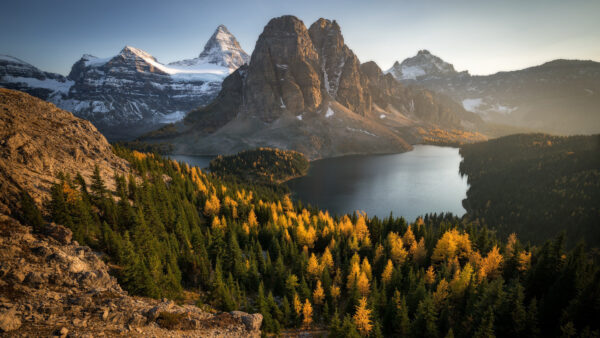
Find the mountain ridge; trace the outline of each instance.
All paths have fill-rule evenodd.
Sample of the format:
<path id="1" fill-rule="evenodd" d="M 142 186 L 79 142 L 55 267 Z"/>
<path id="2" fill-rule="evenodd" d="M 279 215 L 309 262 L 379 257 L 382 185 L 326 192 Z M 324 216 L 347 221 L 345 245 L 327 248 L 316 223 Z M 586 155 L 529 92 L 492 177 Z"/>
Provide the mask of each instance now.
<path id="1" fill-rule="evenodd" d="M 466 112 L 458 105 L 447 105 L 434 93 L 420 89 L 405 87 L 383 72 L 375 64 L 375 71 L 368 76 L 358 58 L 344 42 L 340 27 L 335 20 L 319 19 L 308 28 L 295 16 L 282 16 L 269 21 L 257 41 L 249 64 L 240 68 L 224 80 L 221 91 L 215 100 L 206 106 L 190 112 L 183 121 L 142 137 L 146 141 L 173 142 L 175 151 L 188 154 L 227 154 L 259 146 L 273 147 L 301 151 L 311 159 L 356 154 L 401 152 L 410 149 L 409 145 L 421 139 L 416 126 L 429 128 L 440 123 L 452 128 L 472 129 L 481 122 L 476 115 Z M 377 96 L 372 86 L 376 82 L 382 91 Z"/>
<path id="2" fill-rule="evenodd" d="M 597 108 L 600 104 L 600 63 L 592 60 L 579 60 L 557 59 L 519 70 L 503 71 L 488 75 L 471 75 L 466 71 L 441 73 L 435 70 L 436 66 L 417 56 L 403 60 L 402 64 L 420 62 L 418 76 L 406 77 L 401 71 L 400 63 L 395 63 L 399 66 L 390 68 L 389 72 L 404 84 L 417 86 L 444 94 L 461 103 L 466 110 L 479 114 L 486 121 L 558 134 L 591 134 L 600 132 L 600 112 Z"/>
<path id="3" fill-rule="evenodd" d="M 187 112 L 212 100 L 218 93 L 222 80 L 240 65 L 247 62 L 248 57 L 232 34 L 221 24 L 208 41 L 198 58 L 180 61 L 166 65 L 161 63 L 148 52 L 131 46 L 126 46 L 113 56 L 100 58 L 86 53 L 74 63 L 68 76 L 43 72 L 31 65 L 13 57 L 0 58 L 0 86 L 24 91 L 53 103 L 62 108 L 91 121 L 111 140 L 128 140 L 168 123 L 182 119 Z"/>

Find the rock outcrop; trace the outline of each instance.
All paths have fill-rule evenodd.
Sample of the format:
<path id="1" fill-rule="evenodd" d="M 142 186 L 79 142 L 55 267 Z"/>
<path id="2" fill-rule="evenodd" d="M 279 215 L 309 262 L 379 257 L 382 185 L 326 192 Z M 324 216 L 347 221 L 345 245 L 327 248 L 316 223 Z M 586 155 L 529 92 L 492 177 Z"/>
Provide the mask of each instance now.
<path id="1" fill-rule="evenodd" d="M 46 102 L 22 92 L 0 88 L 0 212 L 10 214 L 20 190 L 25 190 L 39 203 L 49 196 L 50 187 L 56 180 L 56 175 L 60 172 L 74 176 L 79 172 L 89 184 L 95 165 L 99 167 L 101 175 L 108 185 L 112 184 L 115 173 L 126 174 L 130 171 L 128 163 L 114 154 L 110 145 L 102 134 L 88 121 L 76 117 L 50 103 Z"/>
<path id="2" fill-rule="evenodd" d="M 239 69 L 225 80 L 219 96 L 210 104 L 189 113 L 184 121 L 145 136 L 144 140 L 166 142 L 175 145 L 176 152 L 186 154 L 227 154 L 260 146 L 273 147 L 301 151 L 311 159 L 355 154 L 403 152 L 411 148 L 409 144 L 422 139 L 416 128 L 475 128 L 482 121 L 474 114 L 465 112 L 459 104 L 447 104 L 444 98 L 425 90 L 406 88 L 390 75 L 385 75 L 373 62 L 362 65 L 357 57 L 345 43 L 339 26 L 336 21 L 320 19 L 307 29 L 302 21 L 292 16 L 283 16 L 271 20 L 265 27 L 257 42 L 249 64 Z"/>
<path id="3" fill-rule="evenodd" d="M 68 234 L 63 237 L 51 237 L 40 234 L 32 234 L 30 229 L 9 216 L 0 214 L 0 334 L 24 337 L 57 336 L 84 337 L 113 336 L 120 335 L 138 337 L 259 337 L 262 315 L 239 312 L 211 314 L 191 305 L 177 305 L 171 301 L 132 297 L 122 290 L 115 278 L 110 275 L 108 266 L 103 262 L 100 254 L 69 240 L 69 230 L 59 225 L 45 225 L 61 228 L 58 233 Z"/>

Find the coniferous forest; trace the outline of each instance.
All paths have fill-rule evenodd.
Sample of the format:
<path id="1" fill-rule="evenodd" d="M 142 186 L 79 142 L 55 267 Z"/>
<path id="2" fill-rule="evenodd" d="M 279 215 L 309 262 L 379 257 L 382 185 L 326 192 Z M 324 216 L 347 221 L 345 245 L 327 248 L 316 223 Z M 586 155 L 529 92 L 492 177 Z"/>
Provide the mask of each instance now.
<path id="1" fill-rule="evenodd" d="M 463 146 L 460 150 L 463 160 L 460 166 L 460 174 L 467 175 L 470 186 L 463 204 L 469 214 L 473 217 L 480 218 L 504 236 L 514 232 L 518 233 L 521 239 L 540 244 L 545 240 L 557 236 L 561 231 L 566 231 L 566 241 L 569 247 L 574 247 L 578 241 L 585 239 L 586 243 L 598 247 L 600 243 L 600 135 L 563 137 L 544 134 L 520 134 Z"/>
<path id="2" fill-rule="evenodd" d="M 42 224 L 42 216 L 71 228 L 77 241 L 106 253 L 122 286 L 132 294 L 184 300 L 184 290 L 195 291 L 197 305 L 227 311 L 238 309 L 263 313 L 263 334 L 299 329 L 327 330 L 332 337 L 385 336 L 448 337 L 484 337 L 499 336 L 522 337 L 572 336 L 591 337 L 600 335 L 600 274 L 598 253 L 580 245 L 566 251 L 564 235 L 535 246 L 523 243 L 515 233 L 499 237 L 482 222 L 470 222 L 450 214 L 428 215 L 411 221 L 391 216 L 385 219 L 371 218 L 359 212 L 339 217 L 294 203 L 281 187 L 229 180 L 153 154 L 132 151 L 116 146 L 113 151 L 130 162 L 133 169 L 129 176 L 115 176 L 116 191 L 108 191 L 98 172 L 89 186 L 80 176 L 61 176 L 43 210 L 38 210 L 27 194 L 23 194 L 21 216 L 23 221 L 33 225 Z M 573 225 L 582 219 L 573 215 Z"/>

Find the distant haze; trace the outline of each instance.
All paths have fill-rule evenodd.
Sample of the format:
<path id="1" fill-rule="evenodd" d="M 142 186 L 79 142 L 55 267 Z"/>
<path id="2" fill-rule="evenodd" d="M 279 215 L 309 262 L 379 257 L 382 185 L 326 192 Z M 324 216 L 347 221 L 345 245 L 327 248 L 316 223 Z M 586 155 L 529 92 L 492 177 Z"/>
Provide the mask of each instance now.
<path id="1" fill-rule="evenodd" d="M 219 24 L 225 24 L 249 54 L 264 26 L 273 17 L 289 14 L 299 17 L 308 26 L 320 17 L 338 20 L 347 43 L 362 61 L 375 60 L 385 71 L 395 62 L 414 55 L 420 49 L 427 49 L 454 65 L 457 70 L 468 70 L 473 74 L 488 74 L 503 70 L 513 70 L 535 65 L 557 58 L 600 60 L 600 1 L 524 1 L 520 0 L 486 1 L 323 1 L 264 0 L 260 1 L 141 1 L 21 0 L 4 2 L 0 14 L 0 53 L 15 56 L 34 65 L 43 70 L 67 74 L 72 64 L 84 53 L 105 57 L 117 54 L 123 46 L 130 45 L 147 51 L 163 63 L 194 57 L 201 52 L 204 44 Z"/>

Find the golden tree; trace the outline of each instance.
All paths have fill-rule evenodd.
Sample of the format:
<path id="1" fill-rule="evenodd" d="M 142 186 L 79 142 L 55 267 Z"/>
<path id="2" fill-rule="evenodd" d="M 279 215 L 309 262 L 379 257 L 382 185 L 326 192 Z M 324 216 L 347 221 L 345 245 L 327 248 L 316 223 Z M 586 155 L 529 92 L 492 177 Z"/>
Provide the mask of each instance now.
<path id="1" fill-rule="evenodd" d="M 300 316 L 300 315 L 302 311 L 302 304 L 297 293 L 294 293 L 293 304 L 296 315 Z"/>
<path id="2" fill-rule="evenodd" d="M 321 258 L 321 262 L 322 268 L 327 267 L 329 270 L 330 272 L 333 268 L 334 264 L 332 255 L 328 247 L 327 246 Z"/>
<path id="3" fill-rule="evenodd" d="M 386 284 L 390 281 L 391 281 L 393 270 L 393 264 L 390 258 L 388 261 L 386 267 L 385 267 L 381 277 L 384 284 Z"/>
<path id="4" fill-rule="evenodd" d="M 304 304 L 302 308 L 303 321 L 303 325 L 308 328 L 311 324 L 313 320 L 312 315 L 313 311 L 312 306 L 308 299 L 306 299 Z"/>
<path id="5" fill-rule="evenodd" d="M 367 308 L 367 301 L 366 297 L 360 298 L 359 304 L 356 308 L 356 311 L 353 317 L 354 322 L 357 328 L 361 335 L 366 336 L 369 334 L 372 329 L 372 325 L 370 317 L 371 310 Z"/>
<path id="6" fill-rule="evenodd" d="M 311 253 L 311 255 L 308 262 L 307 268 L 307 272 L 311 277 L 315 278 L 319 276 L 321 272 L 319 264 L 317 259 L 314 253 Z"/>
<path id="7" fill-rule="evenodd" d="M 433 266 L 429 266 L 429 267 L 426 272 L 425 277 L 425 283 L 429 285 L 433 284 L 435 281 L 435 276 L 436 278 L 435 272 Z"/>
<path id="8" fill-rule="evenodd" d="M 408 252 L 404 249 L 401 237 L 393 231 L 388 234 L 387 240 L 390 250 L 390 255 L 392 260 L 397 264 L 403 264 L 406 259 Z"/>
<path id="9" fill-rule="evenodd" d="M 367 296 L 370 290 L 370 285 L 369 280 L 365 272 L 363 271 L 358 278 L 356 282 L 358 291 L 359 291 L 362 296 Z"/>
<path id="10" fill-rule="evenodd" d="M 204 207 L 204 211 L 205 215 L 209 216 L 213 216 L 218 214 L 220 210 L 220 201 L 214 192 L 206 202 Z"/>
<path id="11" fill-rule="evenodd" d="M 313 300 L 315 304 L 322 304 L 323 300 L 325 296 L 324 291 L 322 287 L 322 284 L 320 280 L 319 281 L 318 279 L 317 284 L 313 293 Z"/>

